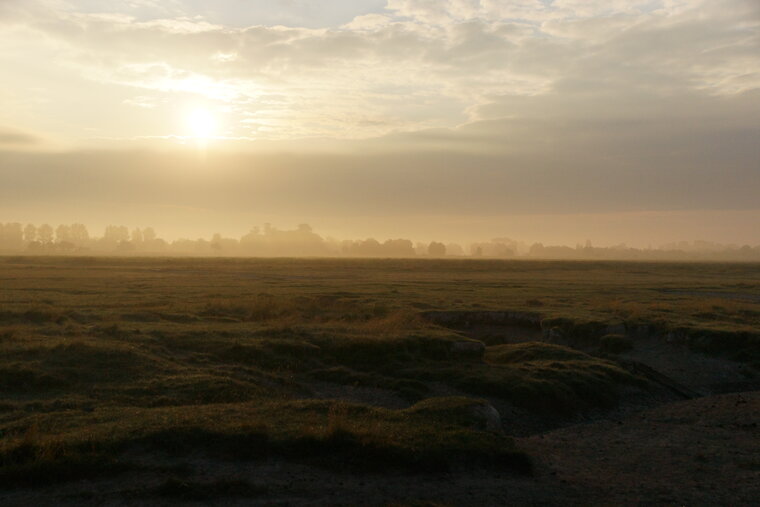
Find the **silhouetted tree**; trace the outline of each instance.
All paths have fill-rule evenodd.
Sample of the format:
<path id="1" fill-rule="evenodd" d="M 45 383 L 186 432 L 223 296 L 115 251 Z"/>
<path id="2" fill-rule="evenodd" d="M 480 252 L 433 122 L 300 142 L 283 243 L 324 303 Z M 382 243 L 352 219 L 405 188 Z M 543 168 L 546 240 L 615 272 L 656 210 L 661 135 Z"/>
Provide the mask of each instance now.
<path id="1" fill-rule="evenodd" d="M 156 234 L 153 228 L 152 227 L 148 227 L 142 230 L 143 237 L 143 241 L 147 243 L 148 242 L 152 242 L 157 239 L 156 238 Z"/>
<path id="2" fill-rule="evenodd" d="M 84 225 L 79 223 L 71 224 L 70 230 L 71 240 L 79 246 L 83 246 L 89 239 L 89 234 L 87 229 Z"/>
<path id="3" fill-rule="evenodd" d="M 382 246 L 383 248 L 383 253 L 388 256 L 395 257 L 412 257 L 416 255 L 412 241 L 405 239 L 389 239 L 384 242 Z"/>
<path id="4" fill-rule="evenodd" d="M 61 224 L 57 227 L 55 231 L 56 237 L 56 242 L 60 243 L 64 242 L 71 243 L 71 230 L 70 226 Z"/>
<path id="5" fill-rule="evenodd" d="M 118 243 L 129 240 L 129 229 L 125 226 L 118 226 L 108 225 L 104 233 L 103 240 L 109 243 Z"/>
<path id="6" fill-rule="evenodd" d="M 24 228 L 23 232 L 24 240 L 27 242 L 33 242 L 37 240 L 37 227 L 32 224 L 27 224 Z"/>
<path id="7" fill-rule="evenodd" d="M 37 230 L 37 237 L 41 243 L 46 244 L 52 243 L 53 239 L 53 228 L 47 224 L 42 224 Z"/>
<path id="8" fill-rule="evenodd" d="M 429 245 L 427 251 L 428 255 L 434 257 L 444 257 L 446 254 L 446 246 L 442 243 L 433 241 Z"/>

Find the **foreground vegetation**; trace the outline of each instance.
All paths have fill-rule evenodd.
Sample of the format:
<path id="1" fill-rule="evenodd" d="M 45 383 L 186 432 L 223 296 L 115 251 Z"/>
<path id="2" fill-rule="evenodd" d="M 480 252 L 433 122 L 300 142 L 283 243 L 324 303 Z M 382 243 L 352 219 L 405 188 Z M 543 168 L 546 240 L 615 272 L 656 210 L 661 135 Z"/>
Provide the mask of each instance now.
<path id="1" fill-rule="evenodd" d="M 613 360 L 625 337 L 603 336 L 596 356 L 551 343 L 481 343 L 424 318 L 425 312 L 509 310 L 535 316 L 578 336 L 598 325 L 645 323 L 655 329 L 692 329 L 708 337 L 734 337 L 722 347 L 715 339 L 704 341 L 718 354 L 743 352 L 745 360 L 754 362 L 759 324 L 760 267 L 752 265 L 687 265 L 429 261 L 96 259 L 92 258 L 0 258 L 0 485 L 4 488 L 26 487 L 92 476 L 149 469 L 173 478 L 183 468 L 167 457 L 198 454 L 222 461 L 286 459 L 328 469 L 433 471 L 452 470 L 462 465 L 530 474 L 531 461 L 509 438 L 511 420 L 501 420 L 492 406 L 507 407 L 535 421 L 566 420 L 616 407 L 623 393 L 652 393 L 651 382 Z M 209 487 L 249 495 L 261 493 L 257 486 L 236 483 Z M 189 493 L 170 479 L 160 491 Z M 209 492 L 190 488 L 197 497 Z"/>

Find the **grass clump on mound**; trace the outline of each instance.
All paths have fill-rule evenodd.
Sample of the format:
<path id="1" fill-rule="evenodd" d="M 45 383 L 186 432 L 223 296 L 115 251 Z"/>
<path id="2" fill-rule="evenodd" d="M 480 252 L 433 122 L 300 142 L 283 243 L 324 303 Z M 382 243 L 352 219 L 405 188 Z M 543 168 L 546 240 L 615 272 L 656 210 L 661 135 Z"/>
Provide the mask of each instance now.
<path id="1" fill-rule="evenodd" d="M 225 424 L 208 425 L 199 420 L 185 419 L 175 429 L 150 431 L 141 441 L 171 453 L 191 452 L 202 448 L 227 459 L 256 459 L 276 456 L 307 461 L 320 466 L 369 470 L 444 471 L 463 461 L 474 466 L 492 466 L 527 473 L 530 469 L 529 459 L 514 448 L 511 438 L 491 432 L 482 431 L 476 427 L 476 416 L 467 416 L 469 408 L 480 406 L 483 401 L 462 399 L 435 404 L 430 402 L 403 410 L 391 410 L 330 400 L 308 400 L 293 402 L 270 403 L 256 406 L 249 405 L 244 409 L 247 415 L 245 425 Z"/>
<path id="2" fill-rule="evenodd" d="M 451 353 L 451 341 L 447 339 L 431 340 L 426 347 L 425 340 L 407 349 L 404 340 L 374 341 L 363 353 L 359 352 L 366 342 L 360 340 L 344 342 L 336 339 L 331 347 L 337 348 L 346 347 L 353 352 L 344 354 L 327 354 L 341 365 L 312 371 L 312 378 L 349 386 L 376 387 L 393 391 L 404 399 L 416 401 L 428 396 L 430 383 L 442 383 L 474 396 L 493 396 L 540 414 L 563 416 L 596 408 L 611 408 L 615 406 L 624 387 L 645 387 L 647 383 L 611 361 L 591 356 L 579 351 L 555 345 L 540 343 L 528 343 L 487 347 L 482 362 L 466 360 Z"/>
<path id="3" fill-rule="evenodd" d="M 565 347 L 540 343 L 513 344 L 487 347 L 485 357 L 486 364 L 471 366 L 467 368 L 455 367 L 444 368 L 437 376 L 450 379 L 450 382 L 473 394 L 500 397 L 518 406 L 544 414 L 569 414 L 593 408 L 612 408 L 617 402 L 621 388 L 627 385 L 644 385 L 644 381 L 623 369 L 613 362 L 593 357 Z"/>
<path id="4" fill-rule="evenodd" d="M 399 318 L 398 311 L 385 304 L 374 303 L 370 304 L 359 302 L 351 299 L 328 295 L 308 296 L 277 296 L 265 293 L 259 295 L 233 299 L 215 298 L 195 310 L 201 318 L 222 318 L 246 322 L 285 323 L 335 323 L 339 322 L 355 324 L 382 321 L 391 321 Z M 407 314 L 406 319 L 414 318 L 413 314 Z"/>
<path id="5" fill-rule="evenodd" d="M 579 360 L 590 360 L 590 356 L 577 350 L 566 347 L 540 342 L 528 342 L 524 343 L 492 346 L 487 348 L 485 357 L 486 361 L 492 364 L 503 364 L 518 363 L 534 361 L 556 361 Z"/>
<path id="6" fill-rule="evenodd" d="M 24 430 L 18 433 L 3 431 L 3 437 L 0 441 L 0 487 L 6 488 L 33 487 L 45 484 L 95 477 L 127 471 L 130 467 L 116 460 L 107 453 L 100 452 L 89 442 L 76 438 L 69 441 L 56 435 L 44 434 L 36 423 L 32 423 Z"/>
<path id="7" fill-rule="evenodd" d="M 483 404 L 480 400 L 445 399 L 426 403 L 404 410 L 390 410 L 329 400 L 284 401 L 200 406 L 191 411 L 176 407 L 145 409 L 112 409 L 72 418 L 59 432 L 44 434 L 39 428 L 56 428 L 55 415 L 37 418 L 26 428 L 19 424 L 3 429 L 6 435 L 0 448 L 0 483 L 5 486 L 26 485 L 39 481 L 71 480 L 96 473 L 116 473 L 140 466 L 118 456 L 133 455 L 137 452 L 156 452 L 177 455 L 202 452 L 217 460 L 256 460 L 276 457 L 306 462 L 318 466 L 368 470 L 445 471 L 459 465 L 492 467 L 522 473 L 530 473 L 530 460 L 515 448 L 512 440 L 500 434 L 478 430 L 468 410 Z"/>

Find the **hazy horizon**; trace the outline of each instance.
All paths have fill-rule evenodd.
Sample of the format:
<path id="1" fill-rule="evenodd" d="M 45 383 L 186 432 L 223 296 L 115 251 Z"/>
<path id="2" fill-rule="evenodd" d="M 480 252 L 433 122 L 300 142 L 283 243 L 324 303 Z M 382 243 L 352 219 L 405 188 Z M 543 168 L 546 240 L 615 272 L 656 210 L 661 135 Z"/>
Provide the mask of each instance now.
<path id="1" fill-rule="evenodd" d="M 108 225 L 151 226 L 168 239 L 206 237 L 214 233 L 236 237 L 259 223 L 287 228 L 309 222 L 322 236 L 356 239 L 370 237 L 465 243 L 506 236 L 530 243 L 654 246 L 672 242 L 702 240 L 741 245 L 760 244 L 760 5 L 754 0 L 636 0 L 609 2 L 566 0 L 472 0 L 250 1 L 124 1 L 7 0 L 0 5 L 0 222 L 84 223 L 98 233 Z"/>
<path id="2" fill-rule="evenodd" d="M 0 223 L 0 255 L 149 256 L 243 257 L 382 258 L 453 258 L 649 261 L 693 261 L 760 262 L 760 245 L 718 243 L 701 240 L 674 242 L 637 248 L 624 242 L 612 245 L 595 244 L 590 240 L 562 243 L 547 241 L 527 241 L 512 237 L 495 237 L 468 242 L 454 242 L 442 237 L 425 242 L 413 237 L 376 237 L 366 236 L 355 238 L 327 235 L 304 222 L 288 229 L 267 223 L 251 227 L 242 234 L 223 234 L 218 232 L 197 237 L 170 238 L 163 235 L 153 227 L 131 227 L 124 225 L 107 225 L 102 233 L 81 223 L 64 224 Z"/>

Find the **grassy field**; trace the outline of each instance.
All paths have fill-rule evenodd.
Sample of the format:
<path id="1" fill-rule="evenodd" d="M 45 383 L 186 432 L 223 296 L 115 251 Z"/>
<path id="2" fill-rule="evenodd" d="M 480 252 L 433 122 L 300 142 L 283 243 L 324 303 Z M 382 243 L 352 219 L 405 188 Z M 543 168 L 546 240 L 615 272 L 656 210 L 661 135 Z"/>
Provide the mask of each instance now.
<path id="1" fill-rule="evenodd" d="M 374 260 L 33 258 L 0 258 L 0 486 L 22 488 L 103 475 L 116 477 L 145 469 L 167 479 L 146 494 L 188 495 L 264 495 L 264 485 L 238 482 L 194 487 L 176 478 L 191 475 L 181 457 L 199 453 L 221 462 L 282 459 L 327 469 L 435 471 L 455 469 L 458 464 L 529 475 L 532 459 L 514 445 L 507 422 L 493 419 L 493 406 L 509 407 L 528 421 L 563 421 L 615 408 L 623 395 L 655 391 L 648 379 L 626 369 L 615 360 L 615 339 L 636 341 L 636 336 L 603 337 L 604 329 L 649 329 L 656 337 L 683 336 L 699 349 L 757 365 L 760 322 L 760 265 L 747 264 L 661 264 L 625 263 Z M 424 317 L 430 311 L 488 312 L 504 310 L 538 319 L 544 330 L 560 327 L 567 335 L 595 335 L 599 353 L 587 353 L 554 343 L 488 343 L 486 347 L 452 327 L 439 326 Z"/>

